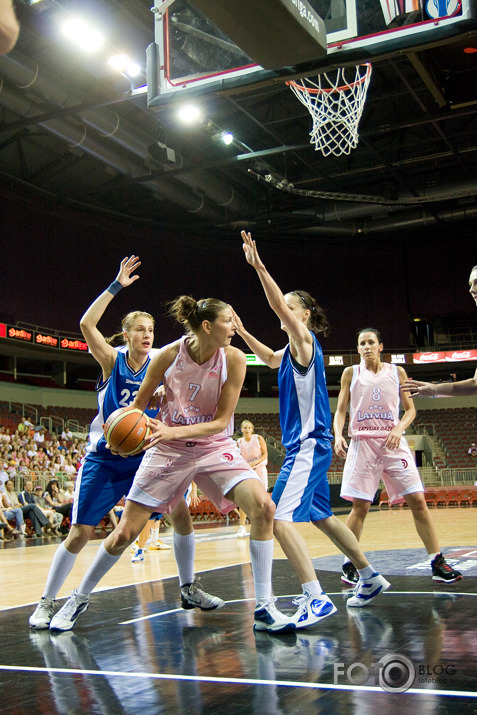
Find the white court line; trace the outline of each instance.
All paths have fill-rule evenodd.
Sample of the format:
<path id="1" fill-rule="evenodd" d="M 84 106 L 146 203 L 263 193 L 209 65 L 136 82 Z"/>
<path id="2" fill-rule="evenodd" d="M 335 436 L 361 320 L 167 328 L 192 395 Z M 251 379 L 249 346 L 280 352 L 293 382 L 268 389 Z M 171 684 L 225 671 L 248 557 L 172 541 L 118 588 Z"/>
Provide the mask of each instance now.
<path id="1" fill-rule="evenodd" d="M 181 681 L 190 681 L 204 683 L 216 683 L 226 685 L 235 684 L 247 686 L 260 685 L 325 690 L 372 692 L 382 693 L 387 692 L 378 686 L 363 686 L 328 683 L 314 683 L 298 681 L 282 681 L 240 678 L 228 678 L 193 676 L 173 674 L 153 673 L 141 672 L 137 673 L 101 670 L 89 670 L 58 668 L 40 668 L 24 666 L 0 665 L 0 670 L 19 672 L 42 673 L 55 673 L 71 675 L 84 675 L 158 680 Z M 477 698 L 477 693 L 470 691 L 452 691 L 412 688 L 398 695 L 410 694 L 443 697 L 460 697 Z"/>
<path id="2" fill-rule="evenodd" d="M 477 593 L 444 592 L 440 593 L 435 591 L 427 592 L 403 591 L 386 591 L 380 596 L 406 595 L 427 596 L 425 595 L 438 596 L 477 596 Z M 162 611 L 126 621 L 121 622 L 117 625 L 127 625 L 175 613 L 183 612 L 184 609 L 180 608 L 173 609 L 166 611 Z M 246 598 L 242 599 L 229 600 L 225 601 L 225 605 L 236 603 L 241 603 L 256 600 L 253 598 Z M 294 599 L 298 594 L 292 594 L 277 596 L 277 600 L 284 599 Z M 327 596 L 342 596 L 345 592 L 341 591 L 339 592 L 327 592 Z M 352 609 L 355 610 L 362 610 L 360 609 Z M 369 613 L 368 609 L 365 610 Z"/>

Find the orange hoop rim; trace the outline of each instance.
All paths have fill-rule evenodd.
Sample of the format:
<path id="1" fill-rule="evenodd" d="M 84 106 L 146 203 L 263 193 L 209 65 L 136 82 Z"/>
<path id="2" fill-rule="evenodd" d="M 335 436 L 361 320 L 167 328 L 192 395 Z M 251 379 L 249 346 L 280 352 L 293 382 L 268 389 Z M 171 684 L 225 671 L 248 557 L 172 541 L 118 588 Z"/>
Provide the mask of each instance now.
<path id="1" fill-rule="evenodd" d="M 305 92 L 311 94 L 319 94 L 323 92 L 328 93 L 340 92 L 352 89 L 366 81 L 370 74 L 372 69 L 372 64 L 368 62 L 356 66 L 359 67 L 366 67 L 366 71 L 363 76 L 351 83 L 339 87 L 327 88 L 307 87 L 293 80 L 286 81 L 286 85 L 295 88 L 300 92 Z"/>

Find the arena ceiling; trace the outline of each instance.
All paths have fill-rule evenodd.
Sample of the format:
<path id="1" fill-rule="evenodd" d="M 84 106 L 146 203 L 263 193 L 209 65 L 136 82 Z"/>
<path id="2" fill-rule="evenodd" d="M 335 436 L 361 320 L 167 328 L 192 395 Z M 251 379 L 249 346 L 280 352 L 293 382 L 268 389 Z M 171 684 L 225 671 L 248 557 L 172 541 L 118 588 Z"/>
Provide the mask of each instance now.
<path id="1" fill-rule="evenodd" d="M 143 76 L 133 85 L 95 58 L 81 55 L 61 39 L 53 21 L 57 10 L 79 5 L 71 0 L 16 1 L 22 31 L 16 47 L 10 55 L 0 58 L 0 181 L 12 190 L 33 191 L 60 204 L 79 207 L 159 228 L 186 232 L 220 234 L 239 228 L 327 239 L 369 235 L 401 236 L 430 230 L 437 232 L 475 231 L 477 212 L 477 53 L 462 53 L 463 43 L 476 42 L 472 34 L 441 46 L 394 54 L 373 62 L 373 74 L 361 122 L 359 146 L 348 155 L 325 157 L 309 143 L 310 115 L 284 83 L 257 88 L 245 87 L 235 94 L 199 98 L 205 121 L 191 129 L 179 124 L 174 103 L 148 110 Z M 81 7 L 101 14 L 108 26 L 110 42 L 145 64 L 146 49 L 154 39 L 151 0 L 82 0 Z M 236 140 L 228 147 L 216 139 L 223 129 L 232 132 Z"/>

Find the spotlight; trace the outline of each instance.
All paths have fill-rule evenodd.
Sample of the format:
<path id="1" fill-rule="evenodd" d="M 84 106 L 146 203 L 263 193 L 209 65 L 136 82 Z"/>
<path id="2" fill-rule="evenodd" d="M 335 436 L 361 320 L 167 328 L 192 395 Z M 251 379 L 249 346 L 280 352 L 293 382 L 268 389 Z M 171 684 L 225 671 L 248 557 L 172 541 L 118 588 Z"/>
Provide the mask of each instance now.
<path id="1" fill-rule="evenodd" d="M 88 52 L 93 52 L 99 49 L 102 45 L 104 41 L 104 37 L 99 32 L 93 28 L 84 20 L 77 18 L 71 18 L 64 23 L 62 27 L 63 33 L 71 40 L 82 49 Z"/>
<path id="2" fill-rule="evenodd" d="M 114 69 L 121 72 L 125 69 L 130 61 L 128 57 L 124 54 L 120 54 L 112 56 L 108 59 L 108 64 Z"/>
<path id="3" fill-rule="evenodd" d="M 192 123 L 199 120 L 201 117 L 201 113 L 198 107 L 194 105 L 184 105 L 179 109 L 178 114 L 179 119 L 185 123 L 191 124 Z"/>
<path id="4" fill-rule="evenodd" d="M 232 133 L 230 132 L 223 132 L 222 135 L 222 140 L 224 144 L 229 145 L 234 141 L 234 137 Z"/>
<path id="5" fill-rule="evenodd" d="M 140 74 L 141 70 L 141 69 L 140 65 L 134 62 L 130 62 L 128 66 L 126 71 L 128 76 L 132 78 L 136 77 Z"/>

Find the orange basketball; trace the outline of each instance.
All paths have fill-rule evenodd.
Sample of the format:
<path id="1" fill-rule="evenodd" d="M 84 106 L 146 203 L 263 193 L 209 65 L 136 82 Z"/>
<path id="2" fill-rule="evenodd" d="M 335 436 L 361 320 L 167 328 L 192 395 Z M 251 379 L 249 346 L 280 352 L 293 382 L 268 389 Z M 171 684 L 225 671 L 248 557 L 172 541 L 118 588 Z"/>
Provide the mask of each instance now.
<path id="1" fill-rule="evenodd" d="M 128 407 L 115 410 L 108 418 L 104 426 L 104 436 L 111 450 L 124 456 L 129 456 L 137 454 L 143 450 L 145 441 L 149 434 L 149 422 L 147 417 L 141 410 Z"/>

